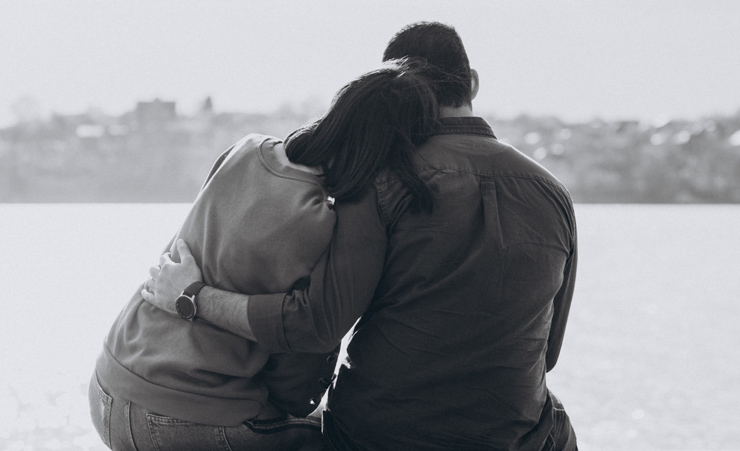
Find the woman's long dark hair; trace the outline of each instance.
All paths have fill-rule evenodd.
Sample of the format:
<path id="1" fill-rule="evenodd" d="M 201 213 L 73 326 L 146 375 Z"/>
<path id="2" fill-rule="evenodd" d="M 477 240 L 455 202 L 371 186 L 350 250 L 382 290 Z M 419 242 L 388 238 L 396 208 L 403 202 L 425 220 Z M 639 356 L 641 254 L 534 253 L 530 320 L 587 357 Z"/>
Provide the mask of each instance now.
<path id="1" fill-rule="evenodd" d="M 438 104 L 424 72 L 431 70 L 421 59 L 400 59 L 386 62 L 383 67 L 363 75 L 343 87 L 336 95 L 329 110 L 321 119 L 290 134 L 285 141 L 286 154 L 290 161 L 308 166 L 322 167 L 324 182 L 328 193 L 338 201 L 353 201 L 361 198 L 380 172 L 387 167 L 391 168 L 410 192 L 412 211 L 431 211 L 433 204 L 432 190 L 420 177 L 413 166 L 412 157 L 417 147 L 430 137 L 438 125 Z"/>

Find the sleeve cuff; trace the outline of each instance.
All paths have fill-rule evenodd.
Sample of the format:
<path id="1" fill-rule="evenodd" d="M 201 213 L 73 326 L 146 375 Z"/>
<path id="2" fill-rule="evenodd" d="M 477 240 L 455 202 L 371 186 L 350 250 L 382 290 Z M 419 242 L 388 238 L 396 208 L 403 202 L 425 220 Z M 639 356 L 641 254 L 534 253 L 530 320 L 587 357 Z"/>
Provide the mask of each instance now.
<path id="1" fill-rule="evenodd" d="M 274 353 L 289 352 L 290 350 L 284 331 L 282 314 L 283 304 L 286 294 L 272 294 L 270 295 L 254 295 L 249 297 L 248 308 L 248 319 L 251 330 L 260 347 L 267 352 Z"/>

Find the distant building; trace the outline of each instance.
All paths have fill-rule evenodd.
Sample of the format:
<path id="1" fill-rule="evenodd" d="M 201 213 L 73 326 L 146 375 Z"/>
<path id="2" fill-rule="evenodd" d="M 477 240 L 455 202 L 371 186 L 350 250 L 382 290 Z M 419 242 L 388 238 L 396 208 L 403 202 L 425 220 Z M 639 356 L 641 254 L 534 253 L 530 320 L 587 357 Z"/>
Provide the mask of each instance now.
<path id="1" fill-rule="evenodd" d="M 212 115 L 213 113 L 213 104 L 212 99 L 209 95 L 203 103 L 202 107 L 201 108 L 200 113 L 206 115 Z"/>
<path id="2" fill-rule="evenodd" d="M 158 126 L 173 121 L 177 119 L 176 106 L 176 102 L 162 101 L 158 98 L 153 101 L 137 102 L 135 113 L 135 116 L 138 123 L 141 127 Z"/>

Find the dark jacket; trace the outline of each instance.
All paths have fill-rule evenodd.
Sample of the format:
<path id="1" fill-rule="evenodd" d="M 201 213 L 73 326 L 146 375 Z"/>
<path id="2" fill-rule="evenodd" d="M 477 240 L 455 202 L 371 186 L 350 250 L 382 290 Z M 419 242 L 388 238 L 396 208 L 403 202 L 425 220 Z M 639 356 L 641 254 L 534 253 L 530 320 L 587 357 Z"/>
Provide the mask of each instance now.
<path id="1" fill-rule="evenodd" d="M 473 449 L 540 450 L 553 423 L 545 375 L 557 363 L 573 293 L 577 262 L 576 224 L 570 195 L 557 179 L 544 168 L 514 148 L 498 141 L 484 119 L 470 117 L 443 119 L 440 131 L 418 150 L 417 169 L 436 195 L 433 213 L 411 214 L 408 193 L 393 172 L 384 172 L 360 203 L 337 205 L 337 229 L 324 265 L 318 264 L 308 291 L 298 291 L 286 297 L 279 312 L 272 297 L 253 296 L 249 303 L 250 324 L 260 344 L 270 351 L 300 350 L 309 351 L 329 350 L 361 314 L 348 347 L 348 360 L 341 368 L 328 402 L 333 428 L 358 449 L 403 449 L 452 450 Z"/>

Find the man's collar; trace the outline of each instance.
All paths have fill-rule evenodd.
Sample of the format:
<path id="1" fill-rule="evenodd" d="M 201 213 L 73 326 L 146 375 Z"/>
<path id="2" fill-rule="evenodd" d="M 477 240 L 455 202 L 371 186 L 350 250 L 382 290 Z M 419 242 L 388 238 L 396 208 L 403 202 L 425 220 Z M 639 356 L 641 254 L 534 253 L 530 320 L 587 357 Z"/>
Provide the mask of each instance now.
<path id="1" fill-rule="evenodd" d="M 488 136 L 496 138 L 495 134 L 488 123 L 483 118 L 474 116 L 467 117 L 443 117 L 439 119 L 440 126 L 434 135 L 451 134 L 471 134 Z"/>

